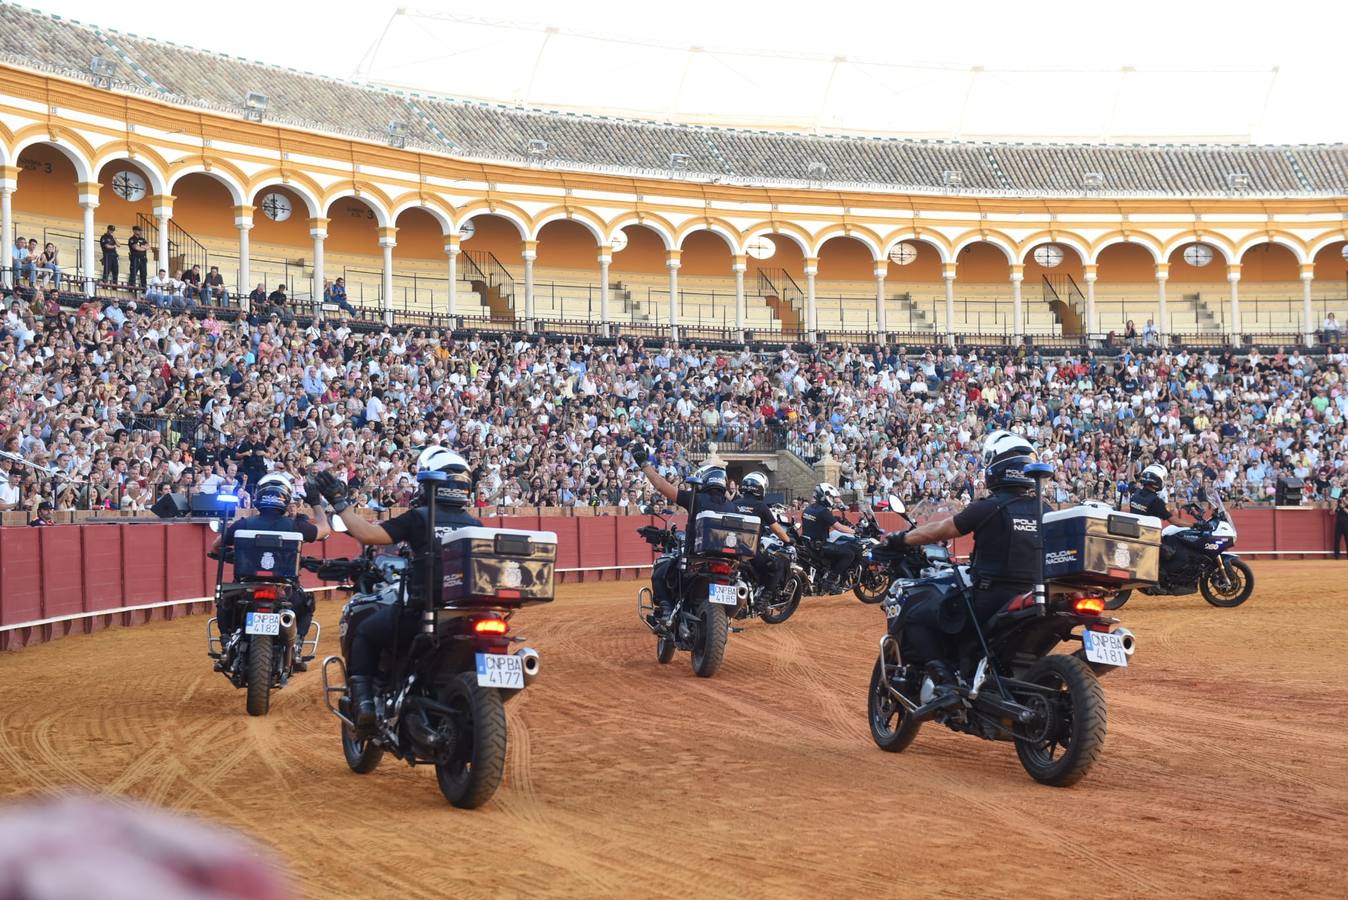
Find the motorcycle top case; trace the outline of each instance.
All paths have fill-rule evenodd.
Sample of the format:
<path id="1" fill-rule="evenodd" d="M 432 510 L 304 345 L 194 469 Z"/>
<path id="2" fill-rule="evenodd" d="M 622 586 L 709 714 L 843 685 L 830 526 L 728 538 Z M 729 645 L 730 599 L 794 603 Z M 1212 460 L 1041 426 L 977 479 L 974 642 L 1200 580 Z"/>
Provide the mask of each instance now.
<path id="1" fill-rule="evenodd" d="M 236 579 L 249 578 L 264 578 L 287 579 L 298 577 L 303 536 L 297 532 L 279 532 L 248 530 L 237 530 L 234 535 L 234 574 Z"/>
<path id="2" fill-rule="evenodd" d="M 760 529 L 760 521 L 757 517 L 710 511 L 703 511 L 697 515 L 694 525 L 693 554 L 699 556 L 726 556 L 747 557 L 756 555 Z"/>
<path id="3" fill-rule="evenodd" d="M 1161 522 L 1158 518 L 1121 512 L 1106 507 L 1085 505 L 1046 513 L 1044 519 L 1045 576 L 1048 581 L 1119 589 L 1155 583 L 1158 579 L 1161 547 Z"/>
<path id="4" fill-rule="evenodd" d="M 473 605 L 513 607 L 550 602 L 554 599 L 554 576 L 558 537 L 552 532 L 475 527 L 454 530 L 441 545 L 441 604 L 457 606 Z"/>

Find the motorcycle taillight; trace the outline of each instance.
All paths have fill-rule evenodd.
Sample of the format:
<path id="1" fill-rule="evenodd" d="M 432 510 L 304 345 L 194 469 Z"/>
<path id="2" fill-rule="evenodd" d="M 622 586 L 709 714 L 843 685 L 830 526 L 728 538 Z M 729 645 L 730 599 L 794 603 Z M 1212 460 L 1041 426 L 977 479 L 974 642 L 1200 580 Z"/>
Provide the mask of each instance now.
<path id="1" fill-rule="evenodd" d="M 729 562 L 714 561 L 709 564 L 710 571 L 715 574 L 726 575 L 731 574 L 732 566 Z"/>
<path id="2" fill-rule="evenodd" d="M 275 600 L 278 596 L 278 589 L 273 586 L 266 586 L 264 587 L 258 587 L 253 589 L 253 596 L 255 600 Z"/>

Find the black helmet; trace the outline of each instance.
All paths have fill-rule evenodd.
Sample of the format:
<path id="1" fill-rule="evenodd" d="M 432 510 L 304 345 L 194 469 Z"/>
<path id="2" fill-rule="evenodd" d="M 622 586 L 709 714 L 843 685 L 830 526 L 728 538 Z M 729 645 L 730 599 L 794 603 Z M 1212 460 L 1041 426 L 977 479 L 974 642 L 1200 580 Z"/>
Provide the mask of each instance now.
<path id="1" fill-rule="evenodd" d="M 742 494 L 753 497 L 764 498 L 769 480 L 760 472 L 751 472 L 740 481 L 739 489 Z"/>
<path id="2" fill-rule="evenodd" d="M 725 492 L 728 484 L 728 477 L 724 468 L 716 465 L 704 465 L 694 472 L 689 481 L 698 491 L 716 491 Z"/>
<path id="3" fill-rule="evenodd" d="M 998 430 L 988 436 L 983 443 L 982 459 L 987 486 L 991 491 L 1034 487 L 1035 482 L 1023 473 L 1024 467 L 1038 460 L 1034 445 L 1027 439 L 1010 431 Z"/>

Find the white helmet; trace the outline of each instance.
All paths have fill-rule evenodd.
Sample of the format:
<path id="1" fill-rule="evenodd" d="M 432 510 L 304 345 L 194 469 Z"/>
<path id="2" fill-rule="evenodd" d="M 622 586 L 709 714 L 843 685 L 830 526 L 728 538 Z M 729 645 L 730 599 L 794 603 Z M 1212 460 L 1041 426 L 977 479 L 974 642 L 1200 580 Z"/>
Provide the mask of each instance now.
<path id="1" fill-rule="evenodd" d="M 740 481 L 739 488 L 741 493 L 747 496 L 764 498 L 768 485 L 768 479 L 763 473 L 755 471 L 748 474 Z"/>
<path id="2" fill-rule="evenodd" d="M 1036 450 L 1033 444 L 1025 437 L 1006 430 L 998 430 L 988 435 L 983 444 L 982 453 L 985 481 L 990 490 L 1019 489 L 1034 485 L 1034 481 L 1023 474 L 1024 466 L 1036 461 Z"/>
<path id="3" fill-rule="evenodd" d="M 985 469 L 999 460 L 1014 456 L 1028 455 L 1036 452 L 1032 443 L 1022 436 L 1006 430 L 997 430 L 988 435 L 982 445 L 982 464 Z"/>
<path id="4" fill-rule="evenodd" d="M 278 511 L 283 511 L 289 507 L 295 492 L 293 483 L 287 474 L 280 472 L 273 472 L 262 477 L 259 481 L 254 492 L 254 505 L 260 509 L 270 509 Z"/>
<path id="5" fill-rule="evenodd" d="M 1148 465 L 1141 473 L 1138 479 L 1142 486 L 1153 491 L 1161 491 L 1164 487 L 1168 473 L 1165 467 L 1159 464 Z"/>
<path id="6" fill-rule="evenodd" d="M 833 485 L 826 482 L 821 482 L 815 487 L 814 498 L 817 502 L 820 502 L 827 506 L 832 507 L 840 503 L 841 499 L 840 491 Z"/>
<path id="7" fill-rule="evenodd" d="M 417 461 L 417 472 L 440 471 L 447 472 L 454 471 L 467 472 L 468 468 L 467 462 L 458 454 L 440 445 L 432 445 L 425 448 L 420 454 Z"/>
<path id="8" fill-rule="evenodd" d="M 435 485 L 435 502 L 460 508 L 468 505 L 471 500 L 472 487 L 468 464 L 462 456 L 441 445 L 431 445 L 421 452 L 417 461 L 417 474 L 428 472 L 441 472 L 448 475 L 448 479 Z"/>

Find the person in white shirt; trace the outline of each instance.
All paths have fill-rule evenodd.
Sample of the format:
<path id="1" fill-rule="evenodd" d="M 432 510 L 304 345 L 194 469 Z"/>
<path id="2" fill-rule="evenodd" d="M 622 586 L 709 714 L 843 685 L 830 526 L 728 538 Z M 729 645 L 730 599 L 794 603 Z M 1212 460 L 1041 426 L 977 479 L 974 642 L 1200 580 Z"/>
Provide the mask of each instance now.
<path id="1" fill-rule="evenodd" d="M 1338 343 L 1342 330 L 1341 323 L 1337 320 L 1334 312 L 1329 312 L 1322 323 L 1322 340 L 1326 343 Z"/>

